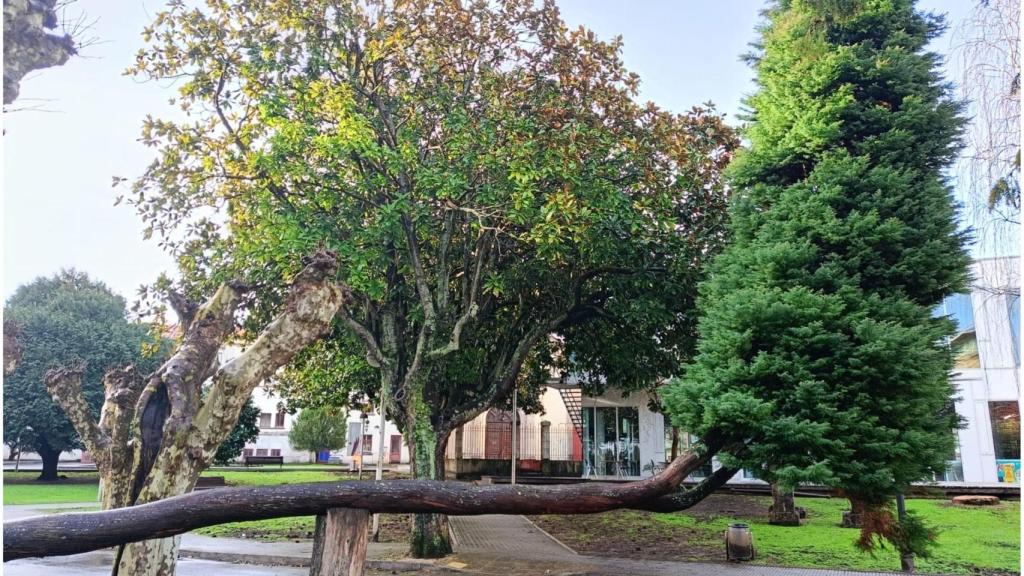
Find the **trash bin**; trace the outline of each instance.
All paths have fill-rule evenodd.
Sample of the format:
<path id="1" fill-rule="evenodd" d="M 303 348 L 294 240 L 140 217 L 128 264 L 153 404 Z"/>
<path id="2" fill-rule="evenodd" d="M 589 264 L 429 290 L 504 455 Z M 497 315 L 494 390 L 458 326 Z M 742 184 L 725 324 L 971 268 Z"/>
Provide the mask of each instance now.
<path id="1" fill-rule="evenodd" d="M 725 534 L 727 560 L 734 561 L 748 561 L 754 559 L 754 550 L 753 537 L 748 525 L 741 523 L 736 523 L 730 525 Z"/>
<path id="2" fill-rule="evenodd" d="M 317 463 L 325 463 L 329 462 L 330 456 L 330 450 L 321 450 L 317 455 Z"/>

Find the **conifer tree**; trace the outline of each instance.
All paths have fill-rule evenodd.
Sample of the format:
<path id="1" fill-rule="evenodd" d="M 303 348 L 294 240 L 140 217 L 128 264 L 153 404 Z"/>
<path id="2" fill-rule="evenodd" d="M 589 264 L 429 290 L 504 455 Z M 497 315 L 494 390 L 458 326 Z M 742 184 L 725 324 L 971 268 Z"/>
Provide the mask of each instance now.
<path id="1" fill-rule="evenodd" d="M 841 488 L 869 518 L 860 544 L 870 547 L 875 535 L 899 537 L 887 503 L 907 485 L 941 471 L 952 449 L 957 418 L 949 407 L 953 389 L 947 379 L 951 361 L 943 340 L 951 334 L 951 323 L 930 313 L 943 297 L 963 289 L 966 281 L 965 234 L 957 231 L 956 209 L 944 172 L 956 156 L 962 126 L 961 107 L 937 71 L 941 59 L 925 47 L 942 29 L 942 18 L 917 10 L 911 0 L 843 1 L 781 0 L 768 9 L 757 53 L 749 57 L 757 73 L 758 91 L 747 99 L 749 147 L 736 157 L 729 174 L 735 193 L 730 207 L 732 243 L 714 262 L 701 290 L 698 356 L 666 394 L 677 424 L 700 435 L 727 434 L 748 439 L 745 451 L 719 456 L 729 465 L 754 470 L 758 476 L 786 488 L 811 481 Z"/>

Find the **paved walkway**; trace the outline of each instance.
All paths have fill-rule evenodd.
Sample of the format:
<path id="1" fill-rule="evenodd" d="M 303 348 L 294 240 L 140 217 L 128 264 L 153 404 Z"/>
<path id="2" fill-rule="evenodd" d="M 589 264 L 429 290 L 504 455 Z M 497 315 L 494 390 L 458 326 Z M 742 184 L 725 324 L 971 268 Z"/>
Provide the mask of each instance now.
<path id="1" fill-rule="evenodd" d="M 450 523 L 454 549 L 457 553 L 476 554 L 520 555 L 556 558 L 565 557 L 569 558 L 576 557 L 576 553 L 549 535 L 523 516 L 505 515 L 482 515 L 476 516 L 450 517 Z"/>

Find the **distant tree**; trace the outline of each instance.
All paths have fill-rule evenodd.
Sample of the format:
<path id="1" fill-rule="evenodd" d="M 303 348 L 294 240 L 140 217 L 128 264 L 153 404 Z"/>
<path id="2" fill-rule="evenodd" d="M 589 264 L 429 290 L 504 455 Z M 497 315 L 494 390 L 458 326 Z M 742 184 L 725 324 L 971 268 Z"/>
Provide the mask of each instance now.
<path id="1" fill-rule="evenodd" d="M 231 433 L 219 446 L 213 458 L 213 464 L 224 465 L 236 460 L 242 453 L 246 444 L 257 439 L 259 432 L 258 421 L 261 412 L 250 397 L 242 408 L 237 422 Z"/>
<path id="2" fill-rule="evenodd" d="M 948 318 L 932 318 L 933 307 L 966 284 L 965 235 L 957 231 L 955 206 L 943 172 L 957 156 L 962 108 L 938 73 L 940 57 L 925 48 L 942 28 L 941 18 L 915 10 L 912 0 L 877 2 L 804 2 L 779 1 L 767 11 L 758 53 L 753 56 L 759 90 L 745 102 L 750 109 L 749 148 L 738 155 L 728 174 L 736 190 L 731 210 L 732 244 L 715 260 L 699 294 L 700 340 L 696 359 L 665 395 L 677 423 L 700 436 L 732 435 L 747 439 L 744 452 L 720 455 L 729 466 L 748 468 L 783 492 L 805 481 L 843 488 L 859 512 L 874 517 L 864 523 L 861 545 L 872 546 L 878 533 L 894 538 L 888 502 L 912 483 L 942 471 L 953 446 L 957 415 L 949 410 L 951 357 L 943 342 L 954 330 Z"/>
<path id="3" fill-rule="evenodd" d="M 339 410 L 324 408 L 312 408 L 300 412 L 289 433 L 289 442 L 294 449 L 312 452 L 317 452 L 342 448 L 346 445 L 347 427 L 347 419 L 345 413 Z"/>
<path id="4" fill-rule="evenodd" d="M 96 415 L 103 400 L 102 377 L 107 370 L 127 364 L 135 364 L 150 371 L 162 361 L 166 351 L 144 356 L 143 347 L 152 343 L 147 325 L 129 323 L 126 314 L 125 300 L 100 282 L 92 280 L 84 273 L 69 269 L 49 278 L 40 278 L 18 288 L 5 304 L 4 318 L 17 324 L 17 344 L 20 349 L 20 359 L 11 373 L 4 378 L 4 442 L 10 444 L 18 443 L 18 448 L 37 452 L 44 459 L 40 480 L 56 480 L 60 452 L 82 447 L 78 434 L 61 409 L 53 401 L 44 384 L 44 377 L 48 370 L 58 366 L 84 363 L 83 390 L 88 408 Z"/>

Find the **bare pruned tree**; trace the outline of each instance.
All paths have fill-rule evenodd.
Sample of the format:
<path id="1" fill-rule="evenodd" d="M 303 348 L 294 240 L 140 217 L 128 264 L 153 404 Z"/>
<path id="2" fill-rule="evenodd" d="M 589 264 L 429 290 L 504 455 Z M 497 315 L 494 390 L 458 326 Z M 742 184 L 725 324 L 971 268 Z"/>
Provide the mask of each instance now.
<path id="1" fill-rule="evenodd" d="M 1021 85 L 1020 60 L 1020 0 L 978 0 L 966 19 L 955 26 L 953 54 L 960 73 L 962 95 L 967 101 L 972 121 L 966 133 L 966 150 L 960 166 L 961 187 L 968 195 L 968 215 L 976 229 L 977 239 L 986 251 L 1008 242 L 1016 245 L 1020 219 L 1020 89 Z"/>

